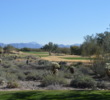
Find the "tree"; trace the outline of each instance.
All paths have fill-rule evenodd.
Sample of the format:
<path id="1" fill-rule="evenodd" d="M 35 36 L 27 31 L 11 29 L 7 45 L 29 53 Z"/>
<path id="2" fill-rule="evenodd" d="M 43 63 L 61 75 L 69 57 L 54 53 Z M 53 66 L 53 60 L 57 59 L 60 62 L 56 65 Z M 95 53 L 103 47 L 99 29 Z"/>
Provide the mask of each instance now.
<path id="1" fill-rule="evenodd" d="M 102 46 L 104 41 L 105 35 L 106 34 L 101 33 L 97 33 L 96 36 L 97 41 L 98 45 Z"/>
<path id="2" fill-rule="evenodd" d="M 105 31 L 107 32 L 101 33 L 96 34 L 97 44 L 97 46 L 100 46 L 100 50 L 102 50 L 102 53 L 110 53 L 110 32 L 109 32 Z"/>
<path id="3" fill-rule="evenodd" d="M 82 55 L 91 56 L 91 55 L 102 56 L 104 59 L 104 57 L 107 58 L 110 56 L 106 57 L 109 53 L 110 55 L 110 32 L 105 32 L 103 33 L 97 33 L 95 36 L 91 35 L 92 36 L 87 35 L 85 38 L 85 40 L 81 46 Z"/>
<path id="4" fill-rule="evenodd" d="M 47 43 L 49 44 L 44 45 L 42 49 L 49 52 L 49 54 L 50 56 L 52 52 L 56 52 L 57 48 L 58 50 L 58 45 L 57 44 L 53 44 L 52 42 Z"/>
<path id="5" fill-rule="evenodd" d="M 2 47 L 0 47 L 0 53 L 1 55 L 4 51 Z"/>
<path id="6" fill-rule="evenodd" d="M 85 38 L 85 40 L 81 46 L 82 55 L 86 56 L 90 56 L 95 54 L 97 50 L 97 43 L 96 39 L 93 35 L 91 36 L 87 35 Z"/>
<path id="7" fill-rule="evenodd" d="M 105 53 L 110 53 L 110 32 L 104 32 L 105 38 L 104 36 L 103 44 L 103 48 Z"/>
<path id="8" fill-rule="evenodd" d="M 65 48 L 59 48 L 58 51 L 59 49 L 59 53 L 70 54 L 70 48 L 69 48 L 63 47 Z"/>
<path id="9" fill-rule="evenodd" d="M 79 46 L 72 46 L 70 47 L 71 55 L 75 54 L 73 55 L 80 55 L 81 54 L 81 50 Z"/>
<path id="10" fill-rule="evenodd" d="M 19 50 L 24 51 L 32 51 L 32 49 L 30 48 L 28 48 L 24 47 L 26 48 L 22 48 Z"/>
<path id="11" fill-rule="evenodd" d="M 4 47 L 4 52 L 6 53 L 10 53 L 11 51 L 17 49 L 13 47 L 14 46 L 8 45 Z"/>
<path id="12" fill-rule="evenodd" d="M 103 33 L 97 33 L 95 36 L 91 35 L 93 36 L 89 36 L 89 35 L 85 37 L 85 41 L 83 43 L 81 47 L 82 49 L 82 54 L 90 57 L 91 57 L 93 54 L 95 58 L 96 59 L 92 60 L 92 66 L 91 68 L 96 75 L 96 76 L 101 77 L 99 78 L 105 77 L 106 73 L 109 77 L 110 73 L 109 75 L 109 68 L 106 66 L 109 66 L 110 60 L 110 32 L 105 32 Z M 108 65 L 105 64 L 109 63 L 108 64 Z"/>

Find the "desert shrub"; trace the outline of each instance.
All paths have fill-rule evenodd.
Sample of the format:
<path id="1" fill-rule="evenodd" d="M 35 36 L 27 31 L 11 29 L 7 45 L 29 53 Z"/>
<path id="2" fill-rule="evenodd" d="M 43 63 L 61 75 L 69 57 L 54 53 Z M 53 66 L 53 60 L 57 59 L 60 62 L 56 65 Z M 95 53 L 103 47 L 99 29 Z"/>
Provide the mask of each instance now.
<path id="1" fill-rule="evenodd" d="M 0 59 L 0 65 L 2 63 L 2 59 Z"/>
<path id="2" fill-rule="evenodd" d="M 3 67 L 5 68 L 9 68 L 14 65 L 13 64 L 11 61 L 10 61 L 4 61 L 2 64 Z"/>
<path id="3" fill-rule="evenodd" d="M 102 81 L 101 82 L 97 82 L 97 87 L 102 89 L 106 89 L 110 86 L 106 83 L 108 82 Z"/>
<path id="4" fill-rule="evenodd" d="M 24 75 L 28 75 L 32 72 L 28 71 L 24 71 L 23 73 Z"/>
<path id="5" fill-rule="evenodd" d="M 6 79 L 2 77 L 0 77 L 0 85 L 3 85 L 6 81 Z"/>
<path id="6" fill-rule="evenodd" d="M 29 55 L 24 58 L 29 59 L 33 59 L 34 60 L 39 59 L 38 55 L 37 57 L 35 56 Z"/>
<path id="7" fill-rule="evenodd" d="M 45 64 L 45 60 L 39 60 L 38 63 L 40 65 L 44 65 Z"/>
<path id="8" fill-rule="evenodd" d="M 27 72 L 29 73 L 26 75 L 26 79 L 27 81 L 32 80 L 30 81 L 40 80 L 46 75 L 50 72 L 43 70 L 31 70 Z"/>
<path id="9" fill-rule="evenodd" d="M 7 81 L 7 86 L 5 87 L 10 88 L 18 88 L 19 86 L 19 84 L 17 82 L 13 81 L 9 81 L 8 83 Z"/>
<path id="10" fill-rule="evenodd" d="M 93 66 L 90 68 L 92 69 L 96 76 L 101 77 L 105 77 L 106 75 L 105 66 L 105 62 L 101 60 L 97 60 L 99 61 L 94 61 Z"/>
<path id="11" fill-rule="evenodd" d="M 11 73 L 15 74 L 19 72 L 19 68 L 15 65 L 14 64 L 9 68 L 7 68 L 7 70 L 10 74 Z"/>
<path id="12" fill-rule="evenodd" d="M 31 73 L 26 76 L 26 81 L 34 81 L 39 79 L 40 77 L 41 76 L 34 74 L 36 73 Z"/>
<path id="13" fill-rule="evenodd" d="M 43 86 L 56 85 L 67 85 L 67 80 L 66 82 L 65 78 L 53 75 L 49 75 L 45 76 L 42 80 L 41 85 Z"/>
<path id="14" fill-rule="evenodd" d="M 51 85 L 47 86 L 47 89 L 50 90 L 61 90 L 62 88 L 62 86 L 60 85 Z"/>
<path id="15" fill-rule="evenodd" d="M 23 68 L 24 64 L 25 65 L 27 64 L 24 62 L 20 62 L 15 64 L 20 68 Z"/>
<path id="16" fill-rule="evenodd" d="M 31 65 L 29 65 L 23 64 L 25 65 L 21 65 L 18 67 L 22 70 L 28 70 L 32 69 Z"/>
<path id="17" fill-rule="evenodd" d="M 18 72 L 20 73 L 17 73 L 18 80 L 20 80 L 25 81 L 26 77 L 26 75 L 22 72 Z"/>
<path id="18" fill-rule="evenodd" d="M 58 75 L 61 77 L 63 77 L 69 79 L 73 78 L 74 75 L 72 74 L 67 70 L 68 71 L 59 71 Z"/>
<path id="19" fill-rule="evenodd" d="M 75 66 L 79 66 L 84 64 L 82 62 L 78 62 L 73 65 Z"/>
<path id="20" fill-rule="evenodd" d="M 10 73 L 6 72 L 6 77 L 5 75 L 6 79 L 6 80 L 10 81 L 14 81 L 18 79 L 17 75 L 15 74 Z"/>
<path id="21" fill-rule="evenodd" d="M 87 67 L 81 66 L 83 67 L 79 67 L 78 70 L 82 73 L 86 75 L 93 73 L 92 72 L 92 70 L 88 67 Z"/>
<path id="22" fill-rule="evenodd" d="M 6 76 L 6 72 L 2 70 L 0 70 L 0 80 L 3 81 L 1 80 L 6 81 L 7 81 Z"/>
<path id="23" fill-rule="evenodd" d="M 71 72 L 66 72 L 65 74 L 64 72 L 64 77 L 68 79 L 69 79 L 73 78 L 73 74 L 69 73 Z"/>
<path id="24" fill-rule="evenodd" d="M 96 81 L 92 78 L 90 76 L 84 75 L 77 75 L 77 77 L 76 75 L 72 81 L 71 80 L 70 86 L 77 88 L 92 88 L 96 87 Z"/>
<path id="25" fill-rule="evenodd" d="M 37 80 L 36 77 L 37 76 L 32 75 L 28 75 L 27 77 L 26 75 L 26 79 L 25 77 L 26 81 L 33 81 Z"/>
<path id="26" fill-rule="evenodd" d="M 14 59 L 12 58 L 14 57 L 7 55 L 2 59 L 5 60 L 10 61 Z"/>
<path id="27" fill-rule="evenodd" d="M 75 62 L 77 63 L 72 63 L 71 66 L 80 67 L 85 65 L 81 62 Z"/>
<path id="28" fill-rule="evenodd" d="M 48 66 L 52 63 L 46 60 L 39 60 L 38 63 L 38 65 L 44 65 Z"/>
<path id="29" fill-rule="evenodd" d="M 67 66 L 67 62 L 63 61 L 60 61 L 59 64 L 61 67 L 66 66 Z"/>

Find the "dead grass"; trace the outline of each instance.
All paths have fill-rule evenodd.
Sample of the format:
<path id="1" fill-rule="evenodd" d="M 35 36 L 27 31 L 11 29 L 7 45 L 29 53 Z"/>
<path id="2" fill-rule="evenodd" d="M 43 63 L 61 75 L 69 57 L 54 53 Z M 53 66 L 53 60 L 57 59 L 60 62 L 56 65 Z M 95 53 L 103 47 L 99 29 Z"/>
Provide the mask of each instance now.
<path id="1" fill-rule="evenodd" d="M 89 60 L 75 60 L 63 59 L 63 57 L 80 57 L 82 56 L 70 55 L 66 55 L 64 56 L 54 56 L 42 57 L 41 59 L 52 61 L 60 61 L 73 62 L 82 62 L 86 63 L 87 61 L 87 63 L 91 61 Z"/>
<path id="2" fill-rule="evenodd" d="M 52 56 L 46 56 L 47 54 L 44 53 L 44 54 L 42 54 L 42 56 L 40 56 L 40 54 L 35 54 L 35 53 L 31 54 L 31 55 L 33 55 L 33 56 L 40 56 L 42 60 L 43 59 L 43 60 L 48 60 L 48 61 L 56 61 L 59 62 L 59 61 L 65 61 L 65 62 L 83 62 L 83 63 L 90 63 L 91 62 L 90 60 L 75 60 L 75 59 L 71 59 L 71 60 L 70 59 L 63 59 L 64 57 L 81 57 L 81 56 L 77 56 L 77 55 L 65 55 L 63 54 L 62 56 L 59 56 L 60 55 L 56 56 L 55 54 L 52 54 Z M 30 53 L 23 53 L 22 55 L 30 55 Z M 44 56 L 43 56 L 44 55 Z"/>

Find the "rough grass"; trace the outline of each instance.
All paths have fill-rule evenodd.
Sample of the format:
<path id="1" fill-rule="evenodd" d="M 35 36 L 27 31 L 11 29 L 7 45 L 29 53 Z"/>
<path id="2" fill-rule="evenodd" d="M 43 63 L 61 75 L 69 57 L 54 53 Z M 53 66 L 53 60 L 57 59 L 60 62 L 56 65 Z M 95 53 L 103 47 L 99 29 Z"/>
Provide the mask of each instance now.
<path id="1" fill-rule="evenodd" d="M 39 52 L 29 51 L 31 52 L 27 51 L 23 51 L 24 53 L 35 54 L 40 54 L 38 55 L 47 54 L 48 56 L 48 52 Z"/>
<path id="2" fill-rule="evenodd" d="M 79 56 L 75 55 L 65 55 L 61 56 L 55 55 L 49 56 L 48 52 L 41 52 L 29 51 L 31 52 L 27 51 L 28 52 L 24 51 L 26 52 L 22 51 L 24 52 L 24 55 L 30 55 L 30 54 L 38 57 L 38 56 L 45 60 L 54 61 L 62 61 L 73 62 L 77 62 L 81 61 L 84 62 L 88 62 L 86 63 L 91 62 L 89 61 L 93 59 L 88 59 L 90 58 L 86 57 L 87 58 Z"/>
<path id="3" fill-rule="evenodd" d="M 27 51 L 28 52 L 24 51 L 23 50 L 24 53 L 29 54 L 30 54 L 41 57 L 48 57 L 49 56 L 48 52 L 39 52 L 29 51 L 31 52 Z"/>
<path id="4" fill-rule="evenodd" d="M 82 57 L 62 57 L 63 59 L 74 60 L 91 60 L 93 59 Z"/>
<path id="5" fill-rule="evenodd" d="M 102 91 L 72 91 L 64 90 L 66 91 L 62 90 L 63 91 L 59 90 L 58 92 L 58 90 L 54 91 L 50 90 L 51 91 L 47 90 L 44 90 L 46 91 L 1 91 L 0 94 L 0 100 L 110 100 L 110 91 L 104 91 L 106 90 Z"/>

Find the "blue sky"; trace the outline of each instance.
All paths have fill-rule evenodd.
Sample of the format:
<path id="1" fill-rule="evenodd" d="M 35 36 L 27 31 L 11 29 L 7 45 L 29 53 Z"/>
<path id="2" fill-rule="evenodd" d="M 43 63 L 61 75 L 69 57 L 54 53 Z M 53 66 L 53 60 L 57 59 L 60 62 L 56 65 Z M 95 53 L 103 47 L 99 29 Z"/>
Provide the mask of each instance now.
<path id="1" fill-rule="evenodd" d="M 5 43 L 19 43 L 23 42 L 24 43 L 29 42 L 33 42 L 33 41 L 41 44 L 45 44 L 49 42 L 51 42 L 61 44 L 67 44 L 82 43 L 84 40 L 84 36 L 102 32 L 106 31 L 106 28 L 109 26 L 110 22 L 110 0 L 0 0 L 0 42 Z"/>

